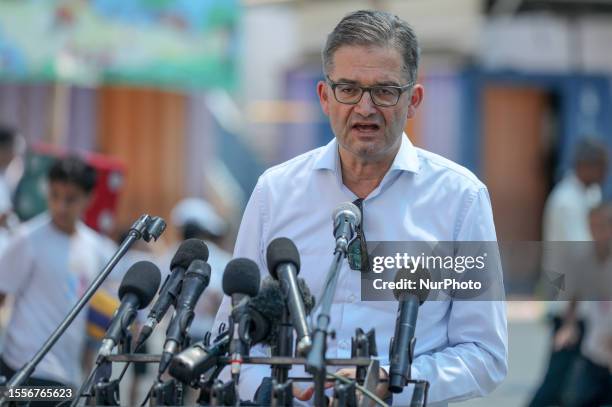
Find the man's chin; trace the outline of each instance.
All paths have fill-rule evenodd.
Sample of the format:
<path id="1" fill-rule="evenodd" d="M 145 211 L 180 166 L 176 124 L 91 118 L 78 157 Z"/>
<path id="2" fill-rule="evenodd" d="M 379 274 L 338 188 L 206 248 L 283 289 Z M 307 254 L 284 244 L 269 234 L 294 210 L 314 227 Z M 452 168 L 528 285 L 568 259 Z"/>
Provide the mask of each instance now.
<path id="1" fill-rule="evenodd" d="M 381 156 L 380 151 L 380 147 L 374 144 L 367 144 L 362 143 L 353 146 L 349 151 L 351 154 L 365 161 L 370 161 L 378 159 Z"/>

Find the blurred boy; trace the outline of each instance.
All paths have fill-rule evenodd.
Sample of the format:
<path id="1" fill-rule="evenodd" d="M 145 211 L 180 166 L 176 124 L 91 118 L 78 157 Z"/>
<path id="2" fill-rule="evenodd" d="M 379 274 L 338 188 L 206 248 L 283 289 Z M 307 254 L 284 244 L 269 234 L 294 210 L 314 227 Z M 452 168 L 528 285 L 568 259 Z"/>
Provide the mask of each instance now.
<path id="1" fill-rule="evenodd" d="M 30 359 L 65 317 L 109 258 L 113 247 L 112 243 L 82 223 L 80 219 L 88 205 L 96 180 L 95 170 L 77 157 L 69 157 L 55 161 L 48 173 L 48 211 L 23 224 L 0 258 L 0 305 L 4 302 L 6 295 L 11 294 L 14 298 L 13 309 L 0 359 L 0 374 L 9 378 Z M 46 386 L 59 385 L 77 387 L 81 380 L 81 359 L 85 336 L 86 313 L 82 312 L 74 321 L 37 367 L 27 385 Z"/>

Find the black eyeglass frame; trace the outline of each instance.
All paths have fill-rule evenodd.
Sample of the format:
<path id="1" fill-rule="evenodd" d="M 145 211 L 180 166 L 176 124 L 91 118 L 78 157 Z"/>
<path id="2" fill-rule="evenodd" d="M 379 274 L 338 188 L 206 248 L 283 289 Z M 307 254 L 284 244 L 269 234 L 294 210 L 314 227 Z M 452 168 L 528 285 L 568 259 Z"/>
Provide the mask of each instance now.
<path id="1" fill-rule="evenodd" d="M 353 83 L 339 82 L 335 82 L 326 74 L 326 82 L 331 88 L 337 102 L 349 105 L 355 105 L 359 103 L 363 97 L 364 93 L 368 92 L 373 104 L 380 107 L 391 107 L 397 105 L 403 93 L 415 85 L 415 81 L 412 81 L 407 84 L 402 86 L 388 85 L 378 85 L 367 87 L 357 85 Z M 377 103 L 372 95 L 372 91 L 377 89 L 395 89 L 399 91 L 396 102 L 392 104 L 383 104 Z M 346 85 L 353 86 L 360 89 L 361 93 L 355 102 L 344 102 L 338 99 L 336 92 L 336 88 L 342 85 Z"/>

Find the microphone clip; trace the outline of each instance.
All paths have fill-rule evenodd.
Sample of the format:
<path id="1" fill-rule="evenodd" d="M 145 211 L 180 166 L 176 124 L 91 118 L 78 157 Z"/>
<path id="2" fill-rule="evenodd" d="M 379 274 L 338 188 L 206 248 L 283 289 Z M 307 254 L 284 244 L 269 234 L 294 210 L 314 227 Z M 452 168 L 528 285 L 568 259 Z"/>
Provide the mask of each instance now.
<path id="1" fill-rule="evenodd" d="M 414 352 L 416 344 L 416 337 L 412 337 L 410 340 L 407 352 L 407 358 L 408 364 L 405 372 L 401 372 L 402 380 L 402 387 L 405 387 L 411 379 L 411 370 L 412 364 L 414 360 Z M 392 337 L 390 341 L 389 352 L 389 360 L 391 361 L 393 357 L 393 352 L 395 343 L 395 337 Z"/>
<path id="2" fill-rule="evenodd" d="M 147 242 L 154 240 L 156 241 L 166 229 L 166 222 L 160 217 L 155 216 L 153 217 L 147 214 L 143 214 L 137 219 L 131 227 L 129 233 L 136 237 L 137 240 L 141 238 Z"/>

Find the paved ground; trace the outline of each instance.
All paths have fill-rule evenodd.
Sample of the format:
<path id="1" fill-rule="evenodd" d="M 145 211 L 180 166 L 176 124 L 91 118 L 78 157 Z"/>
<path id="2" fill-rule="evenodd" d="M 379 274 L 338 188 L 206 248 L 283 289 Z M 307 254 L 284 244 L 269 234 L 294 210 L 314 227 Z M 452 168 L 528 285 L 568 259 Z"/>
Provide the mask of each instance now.
<path id="1" fill-rule="evenodd" d="M 541 317 L 543 311 L 541 303 L 511 303 L 508 310 L 509 316 L 508 334 L 509 338 L 509 370 L 507 378 L 502 385 L 486 398 L 453 404 L 453 406 L 470 407 L 517 407 L 526 406 L 534 389 L 540 382 L 547 361 L 549 348 L 549 332 Z"/>

